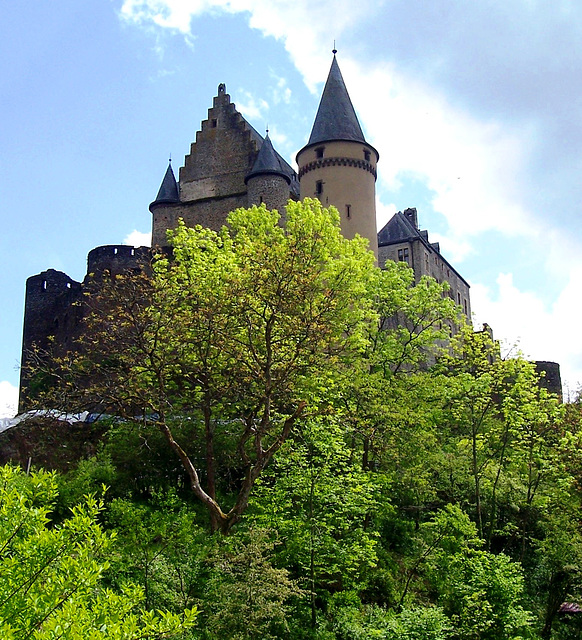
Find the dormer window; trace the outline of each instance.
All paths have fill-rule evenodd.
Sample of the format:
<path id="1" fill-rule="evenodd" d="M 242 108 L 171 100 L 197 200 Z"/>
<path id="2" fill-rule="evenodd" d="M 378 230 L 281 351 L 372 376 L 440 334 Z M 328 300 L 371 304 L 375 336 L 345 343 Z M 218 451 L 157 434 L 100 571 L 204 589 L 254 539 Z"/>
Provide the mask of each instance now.
<path id="1" fill-rule="evenodd" d="M 324 157 L 324 151 L 325 147 L 319 147 L 315 149 L 316 157 L 317 158 L 319 159 Z"/>

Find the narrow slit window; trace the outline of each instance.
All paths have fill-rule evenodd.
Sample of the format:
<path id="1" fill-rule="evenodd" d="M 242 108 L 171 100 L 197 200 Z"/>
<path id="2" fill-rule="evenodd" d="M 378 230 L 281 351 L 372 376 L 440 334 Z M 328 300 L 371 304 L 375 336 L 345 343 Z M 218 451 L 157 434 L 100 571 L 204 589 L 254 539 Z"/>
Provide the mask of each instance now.
<path id="1" fill-rule="evenodd" d="M 346 204 L 346 215 L 349 220 L 351 217 L 351 206 L 350 204 Z"/>
<path id="2" fill-rule="evenodd" d="M 315 190 L 315 194 L 317 195 L 321 195 L 323 192 L 323 181 L 319 180 L 317 182 L 316 180 Z"/>
<path id="3" fill-rule="evenodd" d="M 216 128 L 217 126 L 217 119 L 212 119 L 211 122 L 211 128 Z"/>

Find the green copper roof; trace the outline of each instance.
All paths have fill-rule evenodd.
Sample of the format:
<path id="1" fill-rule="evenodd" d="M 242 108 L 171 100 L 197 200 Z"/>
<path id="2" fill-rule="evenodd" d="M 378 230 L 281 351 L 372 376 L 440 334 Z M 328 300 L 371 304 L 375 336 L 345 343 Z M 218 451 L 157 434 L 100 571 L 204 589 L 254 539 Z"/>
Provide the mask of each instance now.
<path id="1" fill-rule="evenodd" d="M 365 142 L 364 136 L 348 93 L 337 61 L 335 54 L 323 93 L 308 144 L 309 145 L 335 140 L 345 140 L 361 142 Z"/>

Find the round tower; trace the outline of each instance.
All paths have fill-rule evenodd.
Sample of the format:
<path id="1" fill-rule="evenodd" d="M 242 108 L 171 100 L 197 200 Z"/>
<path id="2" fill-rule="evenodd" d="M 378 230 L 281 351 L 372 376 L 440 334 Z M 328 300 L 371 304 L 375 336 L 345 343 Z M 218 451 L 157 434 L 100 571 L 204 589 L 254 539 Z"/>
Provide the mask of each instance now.
<path id="1" fill-rule="evenodd" d="M 297 153 L 297 159 L 301 198 L 316 196 L 325 206 L 334 205 L 340 213 L 342 234 L 351 239 L 357 234 L 368 239 L 370 249 L 378 256 L 375 200 L 376 167 L 379 155 L 375 148 L 366 142 L 341 74 L 335 53 L 308 144 Z"/>
<path id="2" fill-rule="evenodd" d="M 248 190 L 248 206 L 264 204 L 268 210 L 277 209 L 281 216 L 285 216 L 285 207 L 290 196 L 290 187 L 291 179 L 282 167 L 267 133 L 258 154 L 257 158 L 251 170 L 244 179 Z"/>

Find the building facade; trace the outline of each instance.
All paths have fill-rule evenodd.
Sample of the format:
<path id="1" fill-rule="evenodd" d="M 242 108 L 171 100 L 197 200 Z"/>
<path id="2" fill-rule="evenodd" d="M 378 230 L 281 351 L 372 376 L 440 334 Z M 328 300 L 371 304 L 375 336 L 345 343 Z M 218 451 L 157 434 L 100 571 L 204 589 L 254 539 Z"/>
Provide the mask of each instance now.
<path id="1" fill-rule="evenodd" d="M 268 134 L 264 138 L 242 116 L 231 101 L 224 84 L 220 84 L 212 105 L 198 132 L 176 180 L 171 164 L 167 168 L 156 198 L 149 206 L 152 216 L 152 246 L 167 246 L 166 232 L 176 227 L 180 218 L 189 226 L 199 225 L 218 230 L 225 224 L 228 213 L 236 208 L 262 204 L 283 214 L 289 199 L 316 197 L 325 205 L 334 205 L 340 213 L 342 233 L 350 239 L 357 234 L 367 239 L 381 266 L 389 259 L 407 262 L 414 270 L 417 281 L 423 274 L 451 283 L 451 294 L 470 318 L 469 285 L 441 255 L 437 244 L 429 244 L 427 232 L 419 230 L 415 208 L 396 214 L 378 234 L 376 229 L 375 186 L 379 153 L 365 139 L 338 65 L 335 53 L 307 144 L 297 154 L 298 172 L 294 170 L 274 148 Z M 26 367 L 34 350 L 65 352 L 78 336 L 87 306 L 84 301 L 102 275 L 132 272 L 146 268 L 151 256 L 151 248 L 108 245 L 93 249 L 88 256 L 87 274 L 80 284 L 65 274 L 51 269 L 29 278 L 26 287 L 19 411 L 28 410 L 30 395 Z"/>
<path id="2" fill-rule="evenodd" d="M 409 208 L 402 212 L 397 212 L 381 230 L 378 234 L 378 252 L 379 266 L 383 267 L 387 260 L 405 262 L 413 269 L 417 283 L 422 276 L 429 276 L 441 283 L 447 281 L 450 287 L 449 295 L 462 310 L 467 319 L 471 320 L 470 285 L 444 257 L 440 251 L 439 242 L 429 243 L 428 232 L 419 228 L 417 210 L 413 208 Z"/>

